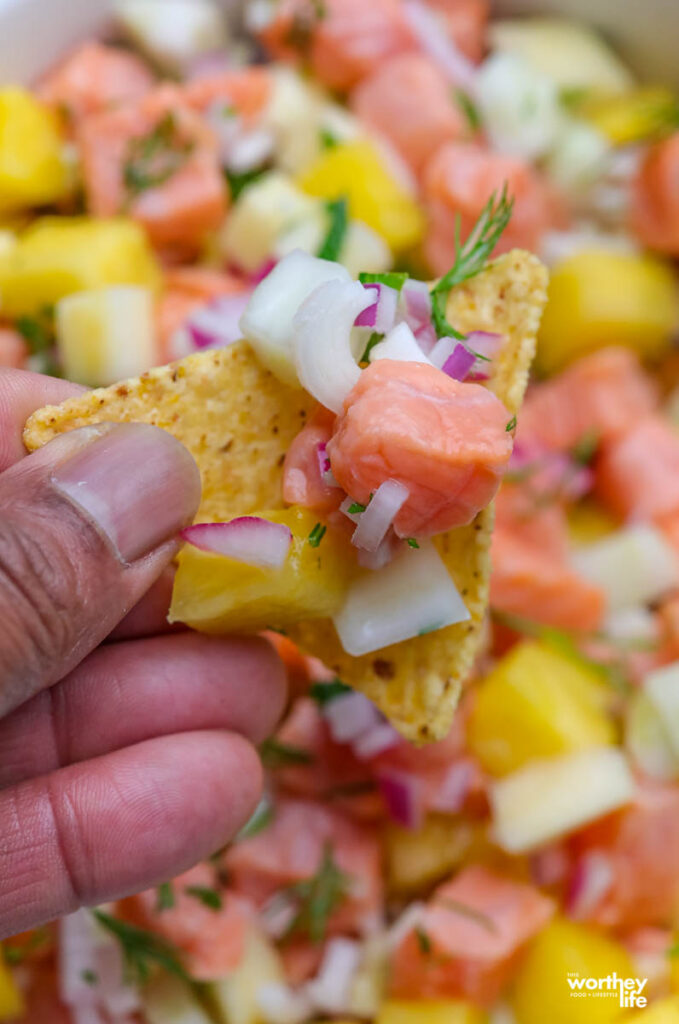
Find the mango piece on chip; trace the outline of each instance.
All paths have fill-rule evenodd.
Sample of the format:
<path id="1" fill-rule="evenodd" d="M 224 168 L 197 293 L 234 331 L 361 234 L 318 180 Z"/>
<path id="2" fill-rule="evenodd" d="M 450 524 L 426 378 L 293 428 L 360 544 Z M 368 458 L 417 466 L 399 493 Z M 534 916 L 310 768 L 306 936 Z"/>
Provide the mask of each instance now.
<path id="1" fill-rule="evenodd" d="M 188 447 L 200 467 L 204 490 L 197 522 L 221 521 L 267 509 L 284 508 L 281 491 L 284 454 L 316 406 L 306 392 L 284 385 L 261 366 L 245 340 L 227 348 L 208 351 L 146 373 L 139 378 L 72 398 L 59 406 L 40 409 L 27 422 L 24 438 L 28 450 L 35 450 L 62 432 L 102 421 L 150 423 L 169 431 Z M 324 661 L 345 682 L 368 695 L 407 739 L 421 744 L 442 738 L 450 727 L 462 684 L 480 647 L 482 625 L 488 602 L 493 509 L 488 507 L 471 524 L 435 538 L 435 543 L 471 615 L 469 620 L 357 658 L 344 653 L 330 619 L 307 619 L 287 628 L 288 635 L 304 650 Z M 447 307 L 448 320 L 461 331 L 482 330 L 501 334 L 504 339 L 488 384 L 513 415 L 518 411 L 526 388 L 540 319 L 546 300 L 547 273 L 540 261 L 526 252 L 514 251 L 494 261 L 480 274 L 452 290 Z"/>

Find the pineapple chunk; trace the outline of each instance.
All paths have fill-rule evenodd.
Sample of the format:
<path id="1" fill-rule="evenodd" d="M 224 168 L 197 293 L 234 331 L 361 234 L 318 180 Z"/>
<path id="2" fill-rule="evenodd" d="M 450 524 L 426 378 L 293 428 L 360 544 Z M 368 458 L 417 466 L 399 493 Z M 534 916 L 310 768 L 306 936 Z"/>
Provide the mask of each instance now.
<path id="1" fill-rule="evenodd" d="M 644 689 L 661 719 L 674 754 L 679 760 L 679 662 L 674 662 L 651 673 L 644 679 Z"/>
<path id="2" fill-rule="evenodd" d="M 135 46 L 142 50 L 161 68 L 172 73 L 183 71 L 188 63 L 203 54 L 214 52 L 228 45 L 225 16 L 216 0 L 163 0 L 163 4 L 155 0 L 119 0 L 116 11 L 118 23 Z"/>
<path id="3" fill-rule="evenodd" d="M 104 219 L 50 217 L 37 220 L 23 235 L 7 257 L 0 259 L 0 309 L 5 317 L 33 314 L 72 293 L 117 284 L 138 285 L 158 290 L 161 280 L 160 271 L 142 228 L 131 220 L 124 218 Z"/>
<path id="4" fill-rule="evenodd" d="M 388 826 L 386 833 L 386 858 L 388 885 L 391 892 L 398 894 L 415 893 L 443 879 L 464 861 L 479 843 L 478 829 L 471 823 L 458 818 L 443 816 L 429 816 L 420 829 L 410 830 L 393 825 Z"/>
<path id="5" fill-rule="evenodd" d="M 630 1016 L 624 1018 L 626 1024 L 679 1024 L 679 996 L 674 996 L 653 1003 L 653 1005 Z"/>
<path id="6" fill-rule="evenodd" d="M 246 188 L 239 197 L 228 217 L 221 237 L 220 246 L 223 254 L 227 259 L 248 272 L 257 272 L 274 253 L 277 240 L 294 227 L 318 217 L 318 203 L 300 191 L 284 173 L 273 172 Z"/>
<path id="7" fill-rule="evenodd" d="M 0 90 L 0 213 L 12 212 L 56 201 L 66 195 L 69 189 L 70 177 L 62 152 L 63 146 L 55 116 L 28 92 L 18 87 L 7 87 Z"/>
<path id="8" fill-rule="evenodd" d="M 298 507 L 257 514 L 268 520 L 288 525 L 294 538 L 285 564 L 279 570 L 265 570 L 187 545 L 180 554 L 169 617 L 170 622 L 183 622 L 199 631 L 216 634 L 238 631 L 285 627 L 304 619 L 330 616 L 340 608 L 350 581 L 350 569 L 355 562 L 348 539 L 336 529 L 329 527 L 316 548 L 308 539 L 318 522 L 317 513 Z"/>
<path id="9" fill-rule="evenodd" d="M 144 990 L 142 998 L 144 1011 L 144 1018 L 147 1024 L 211 1024 L 211 1018 L 197 1001 L 195 996 L 187 984 L 169 974 L 163 973 L 157 975 Z"/>
<path id="10" fill-rule="evenodd" d="M 636 765 L 651 778 L 667 780 L 679 778 L 679 758 L 674 750 L 662 715 L 651 699 L 649 693 L 640 690 L 634 693 L 628 705 L 625 726 L 625 745 Z"/>
<path id="11" fill-rule="evenodd" d="M 282 964 L 276 950 L 263 933 L 253 924 L 247 939 L 243 958 L 237 969 L 226 978 L 210 986 L 210 996 L 220 1013 L 229 1024 L 261 1024 L 263 1018 L 258 1005 L 258 991 L 268 984 L 280 985 L 286 982 Z"/>
<path id="12" fill-rule="evenodd" d="M 509 853 L 523 853 L 568 833 L 628 803 L 634 796 L 634 780 L 622 751 L 607 746 L 577 752 L 556 758 L 535 761 L 497 782 L 490 788 L 495 836 L 499 846 Z"/>
<path id="13" fill-rule="evenodd" d="M 599 505 L 591 501 L 584 500 L 568 510 L 568 530 L 571 543 L 575 546 L 582 546 L 593 543 L 602 539 L 615 531 L 618 525 L 614 519 Z"/>
<path id="14" fill-rule="evenodd" d="M 615 973 L 622 979 L 636 977 L 633 965 L 623 946 L 583 925 L 557 919 L 547 926 L 532 943 L 519 968 L 514 987 L 513 1005 L 517 1020 L 524 1024 L 578 1024 L 607 1024 L 618 1019 L 621 1012 L 617 995 L 610 998 L 597 997 L 597 993 L 578 997 L 570 994 L 569 975 L 577 976 L 581 979 L 604 978 Z"/>
<path id="15" fill-rule="evenodd" d="M 496 775 L 511 773 L 531 760 L 616 742 L 614 726 L 601 707 L 601 680 L 586 664 L 582 665 L 541 643 L 527 641 L 516 646 L 497 665 L 480 687 L 469 725 L 469 745 L 486 770 Z"/>
<path id="16" fill-rule="evenodd" d="M 347 197 L 351 217 L 364 222 L 382 237 L 394 252 L 410 249 L 422 240 L 425 228 L 424 217 L 416 201 L 403 184 L 396 178 L 375 146 L 367 140 L 360 139 L 335 146 L 323 153 L 298 179 L 300 187 L 310 195 L 329 200 Z"/>
<path id="17" fill-rule="evenodd" d="M 466 1002 L 455 1000 L 387 1000 L 382 1006 L 376 1020 L 376 1024 L 484 1024 L 486 1016 L 480 1009 Z"/>
<path id="18" fill-rule="evenodd" d="M 595 96 L 586 99 L 577 111 L 590 121 L 602 135 L 618 146 L 630 145 L 651 139 L 667 130 L 676 117 L 677 99 L 671 90 L 662 86 L 645 86 L 618 96 Z"/>
<path id="19" fill-rule="evenodd" d="M 21 992 L 17 986 L 9 969 L 4 963 L 1 946 L 0 949 L 0 1021 L 10 1021 L 22 1017 L 25 1012 L 24 1000 Z"/>
<path id="20" fill-rule="evenodd" d="M 135 286 L 118 286 L 73 294 L 61 300 L 56 307 L 57 343 L 65 375 L 69 380 L 95 387 L 105 386 L 119 380 L 137 376 L 151 368 L 156 360 L 156 352 L 152 294 L 149 289 Z"/>

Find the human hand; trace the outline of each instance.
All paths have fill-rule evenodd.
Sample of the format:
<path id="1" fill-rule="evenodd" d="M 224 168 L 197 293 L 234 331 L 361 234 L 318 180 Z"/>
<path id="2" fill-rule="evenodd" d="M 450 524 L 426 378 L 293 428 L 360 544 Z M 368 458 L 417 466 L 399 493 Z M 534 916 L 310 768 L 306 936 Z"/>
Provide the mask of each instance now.
<path id="1" fill-rule="evenodd" d="M 273 729 L 284 707 L 284 669 L 267 641 L 258 639 L 214 638 L 169 631 L 165 619 L 172 577 L 166 571 L 177 548 L 175 533 L 193 518 L 200 498 L 200 477 L 192 457 L 171 435 L 150 426 L 128 424 L 88 427 L 62 436 L 28 457 L 20 440 L 24 421 L 39 406 L 64 400 L 79 388 L 26 372 L 0 370 L 0 938 L 86 905 L 109 900 L 150 886 L 181 872 L 222 845 L 249 818 L 261 791 L 261 769 L 254 746 Z"/>

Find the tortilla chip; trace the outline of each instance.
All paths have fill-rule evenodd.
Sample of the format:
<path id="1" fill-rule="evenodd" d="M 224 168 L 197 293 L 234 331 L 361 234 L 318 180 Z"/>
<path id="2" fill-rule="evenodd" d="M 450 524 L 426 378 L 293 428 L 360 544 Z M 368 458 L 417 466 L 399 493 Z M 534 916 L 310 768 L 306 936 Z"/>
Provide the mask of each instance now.
<path id="1" fill-rule="evenodd" d="M 28 449 L 33 451 L 64 431 L 103 421 L 142 421 L 168 430 L 186 445 L 200 466 L 204 493 L 197 521 L 223 520 L 262 509 L 281 507 L 282 466 L 286 450 L 317 404 L 305 392 L 287 387 L 262 368 L 245 341 L 231 347 L 190 356 L 179 363 L 153 370 L 139 378 L 70 399 L 61 405 L 38 410 L 27 423 L 23 438 Z M 440 739 L 449 731 L 461 687 L 480 646 L 482 624 L 488 604 L 490 553 L 493 508 L 484 510 L 472 524 L 436 538 L 438 548 L 471 614 L 470 620 L 356 659 L 345 654 L 329 619 L 302 622 L 289 634 L 303 649 L 321 659 L 347 683 L 368 695 L 406 738 L 418 743 Z M 547 272 L 537 259 L 526 252 L 515 251 L 494 261 L 484 272 L 454 290 L 448 302 L 447 317 L 460 331 L 485 330 L 502 334 L 506 340 L 494 363 L 494 373 L 489 385 L 513 414 L 519 409 L 526 386 L 541 314 L 546 300 Z"/>

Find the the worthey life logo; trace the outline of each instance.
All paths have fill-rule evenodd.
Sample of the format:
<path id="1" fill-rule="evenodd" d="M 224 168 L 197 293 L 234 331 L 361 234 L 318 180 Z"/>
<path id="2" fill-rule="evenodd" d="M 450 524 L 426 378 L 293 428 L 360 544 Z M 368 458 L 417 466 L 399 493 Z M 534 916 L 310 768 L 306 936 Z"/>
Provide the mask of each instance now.
<path id="1" fill-rule="evenodd" d="M 644 1008 L 647 1004 L 647 997 L 643 993 L 648 981 L 648 978 L 621 978 L 615 972 L 603 978 L 582 977 L 578 972 L 569 972 L 567 976 L 567 983 L 570 989 L 570 996 L 576 998 L 613 998 L 618 997 L 620 1008 L 633 1007 Z"/>

